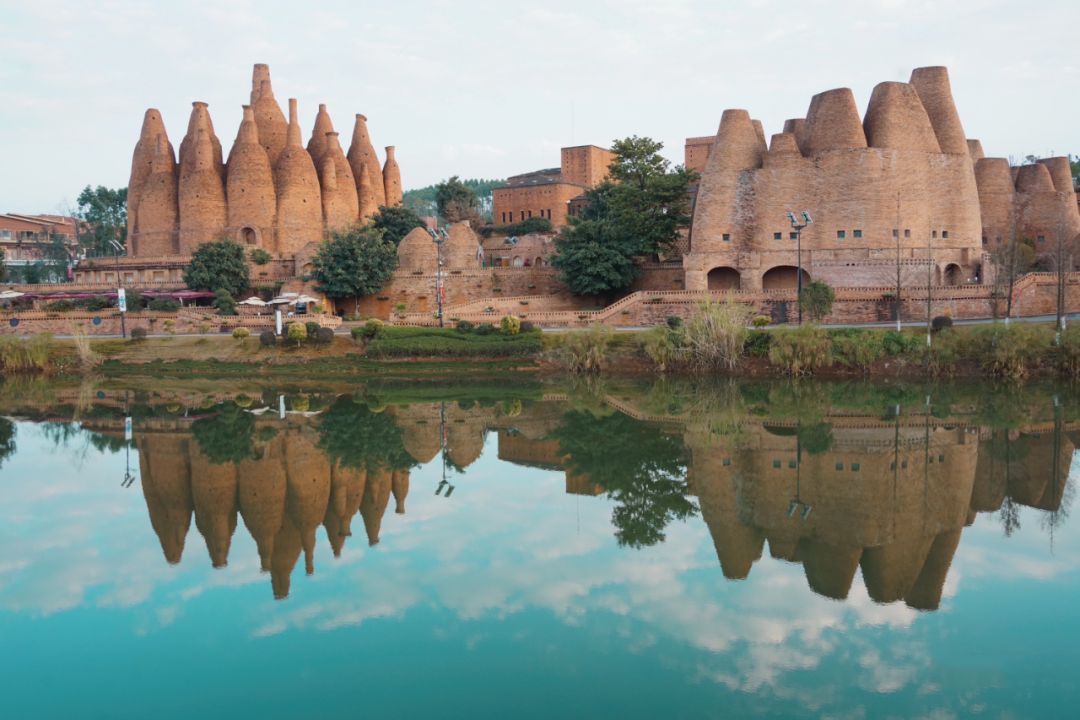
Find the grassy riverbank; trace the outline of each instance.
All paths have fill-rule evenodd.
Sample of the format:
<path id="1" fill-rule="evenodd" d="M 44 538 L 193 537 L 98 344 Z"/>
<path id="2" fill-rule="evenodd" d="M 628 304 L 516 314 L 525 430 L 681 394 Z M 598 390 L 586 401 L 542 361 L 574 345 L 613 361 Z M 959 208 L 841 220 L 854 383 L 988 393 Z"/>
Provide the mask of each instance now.
<path id="1" fill-rule="evenodd" d="M 686 326 L 662 326 L 639 332 L 613 333 L 604 327 L 544 333 L 534 330 L 517 334 L 462 332 L 449 328 L 384 327 L 373 337 L 336 336 L 329 342 L 279 340 L 267 347 L 254 337 L 241 340 L 225 336 L 180 336 L 127 340 L 114 339 L 90 340 L 37 338 L 7 341 L 2 359 L 6 373 L 36 371 L 76 375 L 90 371 L 110 375 L 244 375 L 305 377 L 347 374 L 400 376 L 459 375 L 572 371 L 623 374 L 685 373 L 771 375 L 981 376 L 1020 377 L 1031 375 L 1077 375 L 1080 371 L 1080 327 L 1068 329 L 1057 338 L 1049 322 L 947 327 L 933 333 L 928 347 L 925 331 L 870 328 L 826 329 L 811 325 L 740 331 L 723 342 L 712 336 L 706 345 Z"/>

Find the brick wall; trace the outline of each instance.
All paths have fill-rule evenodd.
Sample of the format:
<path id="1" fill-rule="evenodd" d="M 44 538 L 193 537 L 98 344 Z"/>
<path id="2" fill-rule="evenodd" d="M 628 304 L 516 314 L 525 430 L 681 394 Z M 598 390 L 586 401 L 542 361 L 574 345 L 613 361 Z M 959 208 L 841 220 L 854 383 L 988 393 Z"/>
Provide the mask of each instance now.
<path id="1" fill-rule="evenodd" d="M 603 181 L 608 174 L 608 166 L 615 160 L 615 155 L 610 150 L 590 145 L 563 148 L 561 152 L 561 176 L 563 180 L 588 187 L 592 187 Z"/>
<path id="2" fill-rule="evenodd" d="M 519 222 L 530 217 L 550 217 L 553 226 L 566 225 L 567 201 L 583 192 L 583 186 L 556 181 L 520 186 L 504 186 L 493 189 L 493 221 L 498 224 L 506 224 Z"/>

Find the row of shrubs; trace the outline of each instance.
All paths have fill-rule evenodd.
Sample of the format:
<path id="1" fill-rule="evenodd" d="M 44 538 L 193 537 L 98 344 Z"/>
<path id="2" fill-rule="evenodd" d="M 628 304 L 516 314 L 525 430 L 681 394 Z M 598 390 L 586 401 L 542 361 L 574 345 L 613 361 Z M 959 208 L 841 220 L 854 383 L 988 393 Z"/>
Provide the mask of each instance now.
<path id="1" fill-rule="evenodd" d="M 541 332 L 530 324 L 512 316 L 505 316 L 497 327 L 490 323 L 474 324 L 468 321 L 459 321 L 454 328 L 420 327 L 388 327 L 376 320 L 371 320 L 361 328 L 354 328 L 353 337 L 368 340 L 366 356 L 377 358 L 424 357 L 483 358 L 520 357 L 539 353 L 542 349 Z"/>
<path id="2" fill-rule="evenodd" d="M 115 307 L 116 300 L 102 295 L 98 295 L 87 298 L 72 300 L 67 299 L 57 300 L 47 304 L 46 309 L 50 311 L 63 312 L 78 310 L 93 312 Z M 153 299 L 146 303 L 141 295 L 129 290 L 125 293 L 128 311 L 138 311 L 146 307 L 152 311 L 161 312 L 174 312 L 180 309 L 181 305 L 176 299 L 162 297 Z"/>

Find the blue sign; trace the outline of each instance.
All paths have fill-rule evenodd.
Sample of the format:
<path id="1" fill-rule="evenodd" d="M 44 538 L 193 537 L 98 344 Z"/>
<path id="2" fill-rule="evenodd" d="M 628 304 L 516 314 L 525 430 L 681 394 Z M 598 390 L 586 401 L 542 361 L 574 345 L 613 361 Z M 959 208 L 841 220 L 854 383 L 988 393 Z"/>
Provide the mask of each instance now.
<path id="1" fill-rule="evenodd" d="M 101 317 L 99 316 L 94 316 L 91 322 L 95 325 L 99 325 L 101 322 Z"/>
<path id="2" fill-rule="evenodd" d="M 105 398 L 105 394 L 103 391 L 99 390 L 98 392 L 97 390 L 96 397 L 99 399 L 103 399 Z"/>
<path id="3" fill-rule="evenodd" d="M 14 317 L 9 320 L 10 327 L 17 327 L 19 323 L 19 319 Z"/>

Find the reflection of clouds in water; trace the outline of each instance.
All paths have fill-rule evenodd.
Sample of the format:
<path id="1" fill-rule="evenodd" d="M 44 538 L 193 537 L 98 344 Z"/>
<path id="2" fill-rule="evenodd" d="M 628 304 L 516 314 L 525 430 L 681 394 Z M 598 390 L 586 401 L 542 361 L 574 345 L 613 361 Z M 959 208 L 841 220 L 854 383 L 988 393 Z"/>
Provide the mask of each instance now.
<path id="1" fill-rule="evenodd" d="M 763 556 L 747 581 L 724 581 L 710 534 L 701 519 L 670 525 L 666 543 L 636 551 L 616 548 L 611 521 L 612 504 L 605 499 L 567 495 L 562 475 L 498 462 L 492 434 L 482 458 L 460 479 L 452 500 L 431 495 L 441 470 L 437 460 L 414 473 L 407 515 L 386 515 L 380 545 L 367 549 L 362 533 L 355 533 L 334 561 L 320 528 L 315 572 L 287 602 L 262 604 L 248 612 L 251 637 L 265 637 L 296 629 L 327 631 L 380 618 L 403 617 L 409 609 L 428 606 L 450 609 L 461 621 L 500 619 L 531 609 L 544 608 L 569 626 L 583 626 L 604 616 L 616 619 L 614 638 L 624 651 L 640 653 L 672 640 L 710 653 L 686 674 L 750 693 L 770 692 L 818 709 L 838 698 L 841 678 L 801 688 L 790 684 L 794 674 L 820 668 L 825 657 L 851 665 L 859 687 L 871 692 L 891 693 L 917 682 L 931 663 L 928 652 L 916 643 L 893 643 L 883 650 L 850 630 L 869 627 L 910 630 L 920 614 L 902 603 L 874 604 L 859 574 L 843 603 L 815 595 L 807 586 L 802 566 Z M 185 603 L 207 592 L 269 583 L 244 524 L 238 524 L 227 570 L 212 570 L 201 536 L 192 527 L 181 564 L 170 567 L 162 557 L 138 490 L 122 490 L 123 456 L 92 454 L 81 473 L 71 472 L 69 459 L 53 453 L 33 426 L 20 426 L 20 451 L 5 464 L 0 500 L 0 606 L 41 615 L 81 606 L 126 607 L 148 603 L 149 615 L 134 620 L 132 632 L 143 633 L 183 621 Z M 1002 545 L 999 527 L 981 519 L 963 535 L 943 596 L 954 599 L 964 577 L 1049 578 L 1080 563 L 1071 525 L 1062 527 L 1055 557 L 1046 557 L 1044 535 L 1024 531 Z M 461 640 L 474 645 L 491 636 L 477 630 Z"/>

